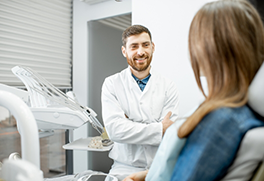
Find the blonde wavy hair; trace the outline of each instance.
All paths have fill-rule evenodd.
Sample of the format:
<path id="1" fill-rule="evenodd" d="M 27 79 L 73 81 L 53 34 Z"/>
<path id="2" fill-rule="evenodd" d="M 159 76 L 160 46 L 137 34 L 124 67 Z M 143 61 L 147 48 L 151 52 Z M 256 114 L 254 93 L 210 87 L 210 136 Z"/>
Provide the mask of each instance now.
<path id="1" fill-rule="evenodd" d="M 253 78 L 264 60 L 264 31 L 261 19 L 255 8 L 248 2 L 244 0 L 224 0 L 208 3 L 199 10 L 192 21 L 189 32 L 189 50 L 191 63 L 198 86 L 204 95 L 205 100 L 199 107 L 186 121 L 179 129 L 178 134 L 180 138 L 188 136 L 199 123 L 206 114 L 221 107 L 239 107 L 245 105 L 248 100 L 248 88 Z M 208 95 L 206 96 L 202 87 L 200 79 L 201 72 L 207 79 L 208 91 Z"/>

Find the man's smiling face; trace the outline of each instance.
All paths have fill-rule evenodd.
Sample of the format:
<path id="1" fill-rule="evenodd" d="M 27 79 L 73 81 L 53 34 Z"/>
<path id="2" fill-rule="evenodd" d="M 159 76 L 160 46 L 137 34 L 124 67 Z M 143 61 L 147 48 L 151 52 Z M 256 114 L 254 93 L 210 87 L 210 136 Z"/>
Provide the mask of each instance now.
<path id="1" fill-rule="evenodd" d="M 142 33 L 137 35 L 133 35 L 127 38 L 126 46 L 124 47 L 123 45 L 122 50 L 123 55 L 126 57 L 128 63 L 132 68 L 134 70 L 140 72 L 144 71 L 149 67 L 152 60 L 152 56 L 155 48 L 154 43 L 152 43 L 148 34 L 144 32 Z"/>

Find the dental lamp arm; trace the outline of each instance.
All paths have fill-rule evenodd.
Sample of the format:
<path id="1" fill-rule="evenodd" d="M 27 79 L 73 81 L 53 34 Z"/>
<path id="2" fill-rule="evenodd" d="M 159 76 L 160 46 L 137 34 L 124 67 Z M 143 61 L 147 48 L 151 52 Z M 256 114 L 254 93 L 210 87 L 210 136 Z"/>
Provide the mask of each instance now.
<path id="1" fill-rule="evenodd" d="M 0 91 L 0 106 L 2 106 L 8 109 L 14 116 L 19 124 L 19 129 L 21 137 L 21 143 L 22 159 L 26 160 L 32 163 L 38 168 L 40 168 L 40 152 L 39 143 L 38 128 L 34 117 L 28 106 L 17 96 L 9 92 L 4 91 Z"/>

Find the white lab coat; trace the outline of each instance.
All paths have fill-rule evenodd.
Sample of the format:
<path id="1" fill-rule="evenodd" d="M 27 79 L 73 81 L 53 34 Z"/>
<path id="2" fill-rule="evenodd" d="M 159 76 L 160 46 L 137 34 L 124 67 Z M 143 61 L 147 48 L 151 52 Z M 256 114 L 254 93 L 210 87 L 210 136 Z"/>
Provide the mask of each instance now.
<path id="1" fill-rule="evenodd" d="M 105 79 L 102 88 L 102 114 L 105 127 L 110 139 L 115 142 L 113 148 L 108 155 L 116 162 L 129 166 L 129 172 L 132 173 L 139 170 L 130 168 L 139 168 L 148 169 L 150 166 L 160 143 L 162 139 L 162 121 L 166 114 L 170 111 L 172 112 L 171 120 L 175 120 L 178 116 L 178 105 L 179 101 L 177 88 L 174 82 L 162 76 L 151 69 L 151 76 L 143 92 L 140 89 L 134 78 L 132 77 L 130 67 L 119 73 L 113 75 Z"/>

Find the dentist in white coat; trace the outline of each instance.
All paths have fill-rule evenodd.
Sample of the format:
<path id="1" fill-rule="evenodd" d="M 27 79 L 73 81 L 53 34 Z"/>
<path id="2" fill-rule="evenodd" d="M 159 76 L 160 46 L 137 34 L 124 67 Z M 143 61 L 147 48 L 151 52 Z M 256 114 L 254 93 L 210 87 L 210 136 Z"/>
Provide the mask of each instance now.
<path id="1" fill-rule="evenodd" d="M 108 156 L 114 160 L 110 173 L 121 180 L 132 173 L 145 170 L 149 168 L 152 162 L 163 135 L 168 127 L 175 121 L 178 116 L 178 108 L 179 100 L 177 88 L 174 82 L 153 71 L 150 66 L 155 46 L 151 38 L 151 34 L 146 27 L 139 25 L 133 25 L 124 31 L 122 37 L 123 44 L 122 48 L 122 52 L 129 65 L 128 68 L 118 73 L 106 78 L 103 84 L 101 97 L 102 103 L 102 114 L 105 127 L 109 137 L 114 142 L 114 146 Z"/>

